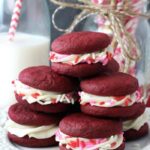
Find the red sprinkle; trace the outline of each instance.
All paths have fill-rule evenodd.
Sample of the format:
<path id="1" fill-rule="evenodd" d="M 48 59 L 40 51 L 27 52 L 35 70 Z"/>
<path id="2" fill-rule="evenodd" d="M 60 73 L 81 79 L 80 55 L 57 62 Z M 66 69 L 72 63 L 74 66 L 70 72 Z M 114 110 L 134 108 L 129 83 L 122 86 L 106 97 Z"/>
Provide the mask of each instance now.
<path id="1" fill-rule="evenodd" d="M 76 148 L 79 146 L 79 143 L 75 141 L 71 141 L 69 144 L 71 147 Z"/>
<path id="2" fill-rule="evenodd" d="M 129 103 L 133 101 L 129 98 L 128 97 L 125 101 L 125 106 L 129 106 Z"/>
<path id="3" fill-rule="evenodd" d="M 55 53 L 51 54 L 49 59 L 52 60 L 55 58 L 55 54 L 53 54 Z"/>
<path id="4" fill-rule="evenodd" d="M 36 99 L 39 95 L 40 97 L 40 94 L 38 93 L 34 93 L 33 92 L 32 97 Z"/>
<path id="5" fill-rule="evenodd" d="M 105 104 L 105 102 L 101 102 L 98 104 L 103 105 Z"/>
<path id="6" fill-rule="evenodd" d="M 94 61 L 95 60 L 91 57 L 89 57 L 85 60 L 89 63 L 87 64 L 92 64 Z"/>
<path id="7" fill-rule="evenodd" d="M 118 143 L 115 142 L 111 144 L 111 148 L 112 148 Z"/>
<path id="8" fill-rule="evenodd" d="M 112 58 L 112 54 L 107 52 L 107 56 L 108 60 L 111 60 Z"/>
<path id="9" fill-rule="evenodd" d="M 78 62 L 80 57 L 78 55 L 75 60 L 75 64 L 76 63 Z"/>
<path id="10" fill-rule="evenodd" d="M 25 94 L 21 93 L 19 94 L 17 94 L 21 97 L 25 96 Z"/>
<path id="11" fill-rule="evenodd" d="M 86 147 L 86 143 L 84 141 L 80 141 L 80 144 L 82 148 L 85 148 Z"/>
<path id="12" fill-rule="evenodd" d="M 91 138 L 90 142 L 95 145 L 96 145 L 96 141 L 92 139 Z"/>
<path id="13" fill-rule="evenodd" d="M 127 96 L 117 96 L 119 97 L 115 97 L 113 98 L 117 101 L 119 101 L 125 98 Z"/>
<path id="14" fill-rule="evenodd" d="M 56 99 L 52 99 L 51 98 L 52 104 L 56 104 L 56 102 L 57 104 Z"/>

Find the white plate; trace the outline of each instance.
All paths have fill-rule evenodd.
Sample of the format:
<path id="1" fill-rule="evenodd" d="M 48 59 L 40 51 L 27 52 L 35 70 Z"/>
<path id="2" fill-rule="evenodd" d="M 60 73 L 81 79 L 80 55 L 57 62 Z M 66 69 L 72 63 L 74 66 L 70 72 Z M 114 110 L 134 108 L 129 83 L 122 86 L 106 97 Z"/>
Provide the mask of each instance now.
<path id="1" fill-rule="evenodd" d="M 6 132 L 3 127 L 3 125 L 6 120 L 6 112 L 5 114 L 6 110 L 5 112 L 4 110 L 0 112 L 0 150 L 59 150 L 59 148 L 58 147 L 48 148 L 27 148 L 21 147 L 17 145 L 15 145 L 10 142 L 7 137 Z M 137 140 L 133 142 L 126 143 L 126 149 L 124 150 L 150 150 L 150 133 L 149 135 L 139 140 Z M 150 116 L 150 109 L 147 109 L 147 110 Z M 150 119 L 149 121 L 149 126 L 150 124 Z"/>

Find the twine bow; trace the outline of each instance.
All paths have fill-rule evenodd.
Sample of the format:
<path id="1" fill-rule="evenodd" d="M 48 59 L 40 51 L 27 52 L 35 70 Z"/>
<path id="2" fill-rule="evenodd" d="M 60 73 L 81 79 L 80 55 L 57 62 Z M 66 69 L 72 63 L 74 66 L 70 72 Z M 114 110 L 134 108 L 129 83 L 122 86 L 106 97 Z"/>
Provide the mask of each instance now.
<path id="1" fill-rule="evenodd" d="M 123 54 L 126 59 L 126 63 L 125 67 L 124 72 L 127 72 L 130 61 L 135 61 L 139 60 L 141 56 L 140 51 L 138 45 L 134 39 L 124 26 L 124 22 L 125 22 L 124 18 L 129 17 L 139 17 L 150 18 L 150 16 L 149 14 L 145 14 L 134 12 L 131 4 L 131 0 L 124 0 L 122 7 L 118 9 L 115 7 L 117 7 L 116 0 L 110 0 L 110 4 L 95 4 L 90 1 L 92 0 L 77 0 L 79 1 L 75 3 L 73 2 L 68 2 L 61 0 L 49 0 L 53 3 L 60 6 L 55 10 L 55 11 L 52 17 L 52 21 L 55 28 L 60 31 L 63 32 L 68 33 L 73 31 L 77 24 L 81 22 L 84 19 L 94 14 L 99 14 L 102 16 L 107 17 L 110 23 L 110 26 L 114 34 L 113 45 L 115 45 L 119 44 L 121 47 L 123 51 Z M 66 29 L 62 29 L 57 26 L 55 22 L 55 17 L 59 10 L 64 9 L 65 8 L 70 8 L 82 10 L 81 13 L 76 16 L 70 26 Z M 135 55 L 131 54 L 132 49 L 136 49 L 136 53 Z"/>

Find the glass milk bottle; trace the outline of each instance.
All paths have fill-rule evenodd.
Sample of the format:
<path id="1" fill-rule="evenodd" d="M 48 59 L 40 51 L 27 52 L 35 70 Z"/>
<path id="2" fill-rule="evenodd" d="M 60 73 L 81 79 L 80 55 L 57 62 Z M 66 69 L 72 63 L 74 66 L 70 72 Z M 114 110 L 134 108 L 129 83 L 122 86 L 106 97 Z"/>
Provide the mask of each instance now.
<path id="1" fill-rule="evenodd" d="M 1 52 L 0 57 L 0 67 L 1 71 L 0 80 L 0 108 L 7 106 L 15 102 L 12 84 L 12 80 L 16 79 L 20 71 L 26 67 L 42 65 L 49 65 L 48 56 L 50 44 L 50 22 L 48 6 L 46 0 L 26 0 L 22 1 L 22 8 L 20 13 L 20 17 L 17 30 L 13 40 L 10 41 L 8 38 L 8 32 L 10 24 L 16 1 L 17 0 L 0 0 L 0 48 Z"/>

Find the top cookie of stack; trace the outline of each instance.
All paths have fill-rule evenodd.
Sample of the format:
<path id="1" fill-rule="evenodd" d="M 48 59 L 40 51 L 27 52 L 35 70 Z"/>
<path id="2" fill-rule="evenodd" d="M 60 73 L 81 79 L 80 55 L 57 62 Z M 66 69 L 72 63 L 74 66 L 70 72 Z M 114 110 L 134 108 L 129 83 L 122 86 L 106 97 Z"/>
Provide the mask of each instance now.
<path id="1" fill-rule="evenodd" d="M 118 63 L 113 59 L 112 58 L 111 53 L 108 52 L 104 49 L 109 45 L 111 41 L 109 36 L 105 35 L 107 34 L 92 32 L 86 31 L 84 32 L 75 32 L 67 34 L 61 36 L 55 40 L 54 41 L 51 46 L 52 50 L 50 53 L 50 60 L 52 63 L 52 69 L 56 72 L 60 74 L 76 77 L 87 77 L 99 74 L 99 73 L 107 71 L 108 72 L 114 72 L 118 71 L 119 67 Z"/>

